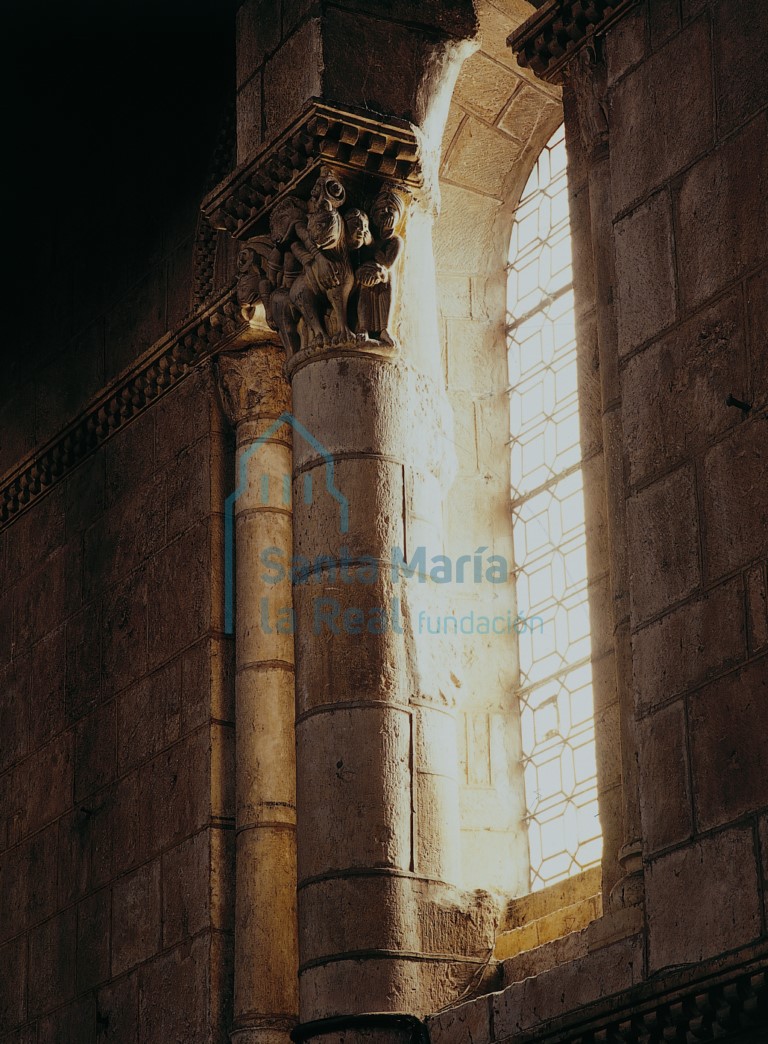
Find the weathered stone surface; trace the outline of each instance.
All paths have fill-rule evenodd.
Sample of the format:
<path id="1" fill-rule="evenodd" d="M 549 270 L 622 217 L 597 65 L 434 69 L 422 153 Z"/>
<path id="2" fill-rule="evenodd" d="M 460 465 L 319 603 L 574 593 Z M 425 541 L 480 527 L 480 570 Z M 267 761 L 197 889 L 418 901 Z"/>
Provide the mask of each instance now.
<path id="1" fill-rule="evenodd" d="M 765 648 L 768 644 L 768 584 L 764 565 L 758 564 L 750 570 L 747 576 L 746 590 L 749 622 L 749 644 L 751 652 L 756 652 Z"/>
<path id="2" fill-rule="evenodd" d="M 208 936 L 203 936 L 184 946 L 179 947 L 141 967 L 139 974 L 138 1008 L 139 1012 L 139 1039 L 149 1041 L 190 1041 L 204 1039 L 207 1029 L 206 985 L 208 977 Z M 160 997 L 185 998 L 184 1004 L 163 1004 L 157 1002 Z"/>
<path id="3" fill-rule="evenodd" d="M 69 475 L 66 481 L 65 503 L 66 507 L 66 529 L 68 537 L 87 528 L 104 509 L 105 501 L 105 451 L 99 450 L 90 457 Z"/>
<path id="4" fill-rule="evenodd" d="M 162 856 L 163 889 L 163 948 L 173 946 L 209 926 L 211 922 L 209 896 L 210 874 L 210 831 L 205 829 Z"/>
<path id="5" fill-rule="evenodd" d="M 74 996 L 75 986 L 76 909 L 70 908 L 31 931 L 29 937 L 29 1015 L 36 1016 L 61 1005 Z"/>
<path id="6" fill-rule="evenodd" d="M 73 774 L 73 754 L 74 738 L 71 732 L 61 734 L 33 755 L 25 767 L 32 781 L 46 779 L 46 787 L 31 786 L 27 807 L 27 832 L 33 832 L 55 819 L 72 805 Z"/>
<path id="7" fill-rule="evenodd" d="M 116 717 L 115 704 L 111 703 L 92 712 L 78 724 L 76 731 L 75 758 L 74 801 L 80 802 L 86 799 L 92 792 L 99 789 L 114 779 L 116 768 Z"/>
<path id="8" fill-rule="evenodd" d="M 632 481 L 637 482 L 685 457 L 690 457 L 705 448 L 720 434 L 739 423 L 742 413 L 726 403 L 731 394 L 744 401 L 748 394 L 748 377 L 740 298 L 734 295 L 722 299 L 629 361 L 622 374 L 624 428 Z"/>
<path id="9" fill-rule="evenodd" d="M 490 1024 L 490 997 L 482 997 L 462 1005 L 458 1009 L 446 1012 L 428 1019 L 430 1039 L 434 1044 L 465 1044 L 466 1040 L 479 1042 L 493 1039 Z"/>
<path id="10" fill-rule="evenodd" d="M 504 194 L 503 189 L 506 177 L 522 153 L 522 145 L 517 141 L 470 116 L 463 125 L 444 165 L 444 177 L 454 184 L 500 200 Z"/>
<path id="11" fill-rule="evenodd" d="M 611 168 L 614 212 L 618 213 L 635 200 L 661 184 L 711 146 L 713 137 L 713 89 L 707 75 L 711 63 L 709 27 L 707 20 L 700 18 L 620 81 L 612 91 L 610 102 L 611 148 Z M 681 53 L 685 53 L 701 74 L 681 79 L 678 74 Z M 670 91 L 667 86 L 671 81 L 677 84 L 676 90 Z M 642 151 L 634 146 L 639 141 L 645 142 Z"/>
<path id="12" fill-rule="evenodd" d="M 768 8 L 758 0 L 726 0 L 714 7 L 715 73 L 718 107 L 718 130 L 722 136 L 764 105 L 768 91 L 768 73 L 759 47 L 755 46 L 755 40 L 764 38 L 768 31 Z"/>
<path id="13" fill-rule="evenodd" d="M 179 742 L 144 765 L 139 773 L 139 792 L 138 807 L 140 815 L 139 842 L 147 855 L 152 855 L 198 831 L 207 823 L 211 811 L 210 768 L 210 754 L 211 738 L 208 728 L 202 728 Z"/>
<path id="14" fill-rule="evenodd" d="M 27 982 L 27 937 L 20 936 L 0 948 L 0 967 L 4 968 L 4 973 L 0 978 L 0 1031 L 4 1032 L 9 1031 L 25 1021 Z"/>
<path id="15" fill-rule="evenodd" d="M 102 988 L 97 995 L 97 1044 L 137 1044 L 138 1038 L 138 973 L 134 973 Z"/>
<path id="16" fill-rule="evenodd" d="M 37 1044 L 57 1044 L 61 1041 L 77 1041 L 86 1044 L 96 1040 L 96 1007 L 93 997 L 86 997 L 40 1020 L 38 1031 Z"/>
<path id="17" fill-rule="evenodd" d="M 436 263 L 440 271 L 476 271 L 484 269 L 484 259 L 492 244 L 492 233 L 499 206 L 495 199 L 478 195 L 458 186 L 446 184 L 441 187 L 442 207 L 441 217 L 436 226 L 434 241 Z M 472 238 L 467 237 L 467 228 L 472 228 Z"/>
<path id="18" fill-rule="evenodd" d="M 651 854 L 659 849 L 689 839 L 693 827 L 687 747 L 687 733 L 684 704 L 679 701 L 640 721 L 637 731 L 639 745 L 641 809 L 644 851 Z"/>
<path id="19" fill-rule="evenodd" d="M 747 283 L 747 301 L 749 313 L 749 334 L 751 371 L 753 375 L 753 392 L 756 404 L 768 404 L 768 352 L 765 347 L 768 343 L 768 267 Z"/>
<path id="20" fill-rule="evenodd" d="M 112 953 L 112 973 L 117 976 L 155 954 L 161 948 L 161 884 L 160 861 L 155 860 L 123 878 L 117 880 L 113 888 Z"/>
<path id="21" fill-rule="evenodd" d="M 141 414 L 115 434 L 108 442 L 105 448 L 105 492 L 107 509 L 124 496 L 135 496 L 137 487 L 144 485 L 154 470 L 155 426 L 155 411 L 149 410 Z"/>
<path id="22" fill-rule="evenodd" d="M 118 702 L 119 710 L 117 722 L 118 769 L 121 774 L 148 759 L 179 739 L 181 731 L 180 673 L 176 662 L 143 679 L 123 693 Z"/>
<path id="23" fill-rule="evenodd" d="M 238 91 L 237 98 L 237 146 L 239 163 L 244 163 L 257 151 L 262 142 L 262 81 L 260 73 L 256 72 Z"/>
<path id="24" fill-rule="evenodd" d="M 266 56 L 275 51 L 281 40 L 281 7 L 280 0 L 248 0 L 238 8 L 236 19 L 237 46 L 236 51 L 237 63 L 236 72 L 238 89 L 242 86 L 263 63 Z"/>
<path id="25" fill-rule="evenodd" d="M 166 330 L 165 272 L 163 266 L 158 266 L 134 284 L 121 300 L 107 313 L 105 339 L 105 374 L 107 378 L 114 377 L 133 362 L 139 355 L 153 344 Z"/>
<path id="26" fill-rule="evenodd" d="M 736 828 L 695 843 L 652 861 L 646 871 L 645 881 L 649 936 L 649 966 L 651 971 L 684 962 L 694 962 L 753 941 L 760 933 L 760 909 L 752 829 Z"/>
<path id="27" fill-rule="evenodd" d="M 649 0 L 648 18 L 650 31 L 651 46 L 654 50 L 658 48 L 680 27 L 680 6 L 678 0 Z"/>
<path id="28" fill-rule="evenodd" d="M 624 354 L 643 343 L 673 322 L 676 316 L 676 298 L 671 201 L 667 191 L 663 189 L 614 226 L 618 296 L 618 327 L 619 351 Z"/>
<path id="29" fill-rule="evenodd" d="M 501 67 L 481 52 L 476 52 L 465 61 L 460 72 L 452 100 L 461 104 L 464 109 L 488 123 L 493 124 L 504 109 L 516 88 L 520 85 L 519 77 Z M 539 94 L 539 107 L 543 106 L 548 99 Z M 515 135 L 523 141 L 527 140 L 521 125 L 521 133 Z"/>
<path id="30" fill-rule="evenodd" d="M 647 28 L 646 29 L 647 9 L 646 4 L 639 4 L 629 10 L 625 17 L 621 19 L 611 32 L 605 43 L 607 66 L 607 83 L 610 88 L 628 69 L 642 61 L 645 56 Z"/>
<path id="31" fill-rule="evenodd" d="M 37 749 L 63 728 L 66 722 L 65 707 L 65 630 L 63 626 L 56 631 L 50 633 L 34 648 L 35 668 L 31 676 L 31 694 L 29 706 L 29 741 L 31 750 Z"/>
<path id="32" fill-rule="evenodd" d="M 102 650 L 101 671 L 104 694 L 109 697 L 123 689 L 144 674 L 147 664 L 147 587 L 146 568 L 140 567 L 125 579 L 106 591 L 102 603 L 101 628 Z"/>
<path id="33" fill-rule="evenodd" d="M 705 575 L 711 580 L 768 554 L 768 484 L 762 481 L 765 474 L 767 453 L 765 420 L 758 416 L 749 423 L 740 425 L 730 436 L 713 447 L 703 459 L 701 489 L 703 512 L 702 538 Z"/>
<path id="34" fill-rule="evenodd" d="M 265 133 L 271 138 L 278 135 L 302 110 L 311 97 L 320 97 L 323 93 L 321 75 L 323 52 L 319 19 L 312 19 L 282 43 L 280 47 L 266 63 L 264 79 L 265 84 L 264 109 Z"/>
<path id="35" fill-rule="evenodd" d="M 704 829 L 723 824 L 768 804 L 768 775 L 765 771 L 765 733 L 768 726 L 768 677 L 764 657 L 741 671 L 729 675 L 697 691 L 690 699 L 691 753 L 697 823 Z"/>
<path id="36" fill-rule="evenodd" d="M 209 522 L 201 522 L 153 557 L 148 566 L 148 608 L 149 666 L 154 668 L 204 635 L 211 624 L 211 547 L 212 535 Z"/>
<path id="37" fill-rule="evenodd" d="M 683 467 L 636 494 L 629 500 L 627 508 L 630 539 L 630 565 L 632 577 L 631 595 L 633 620 L 638 623 L 662 611 L 692 592 L 699 584 L 699 558 L 696 519 L 697 513 L 693 470 L 689 467 Z"/>
<path id="38" fill-rule="evenodd" d="M 761 231 L 768 224 L 767 117 L 764 112 L 685 172 L 676 188 L 677 242 L 677 263 L 681 303 L 686 310 L 697 306 L 767 256 L 768 246 Z M 750 177 L 744 177 L 745 161 L 749 166 Z"/>
<path id="39" fill-rule="evenodd" d="M 30 660 L 26 656 L 12 661 L 5 667 L 0 670 L 0 734 L 4 738 L 0 754 L 0 772 L 4 771 L 27 754 L 28 742 L 28 719 L 30 704 Z"/>
<path id="40" fill-rule="evenodd" d="M 635 696 L 638 712 L 644 714 L 660 703 L 699 684 L 715 674 L 739 664 L 746 657 L 746 631 L 742 583 L 737 578 L 702 594 L 636 632 L 632 637 Z"/>
<path id="41" fill-rule="evenodd" d="M 69 619 L 66 625 L 66 655 L 65 702 L 68 721 L 73 722 L 97 704 L 101 697 L 102 689 L 101 664 L 101 644 L 99 640 L 101 624 L 101 606 L 93 601 Z"/>
<path id="42" fill-rule="evenodd" d="M 77 991 L 87 990 L 107 980 L 110 974 L 111 930 L 111 891 L 107 888 L 93 894 L 78 905 L 77 916 Z"/>

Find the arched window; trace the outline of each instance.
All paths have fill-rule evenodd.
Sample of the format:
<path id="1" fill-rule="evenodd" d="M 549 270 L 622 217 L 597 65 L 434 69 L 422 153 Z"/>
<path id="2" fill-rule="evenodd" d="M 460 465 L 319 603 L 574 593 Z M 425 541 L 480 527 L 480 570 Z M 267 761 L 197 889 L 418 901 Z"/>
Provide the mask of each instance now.
<path id="1" fill-rule="evenodd" d="M 519 635 L 520 677 L 517 695 L 520 711 L 532 890 L 537 890 L 600 862 L 602 844 L 598 810 L 584 511 L 565 142 L 562 126 L 542 149 L 524 190 L 516 214 L 511 238 L 508 271 L 508 347 L 512 513 L 519 616 L 526 618 Z"/>

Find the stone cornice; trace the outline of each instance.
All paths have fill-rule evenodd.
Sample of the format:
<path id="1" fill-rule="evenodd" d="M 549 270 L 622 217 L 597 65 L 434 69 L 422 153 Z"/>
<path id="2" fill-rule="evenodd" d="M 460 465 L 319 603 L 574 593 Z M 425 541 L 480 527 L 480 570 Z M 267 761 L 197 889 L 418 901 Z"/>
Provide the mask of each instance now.
<path id="1" fill-rule="evenodd" d="M 415 187 L 420 185 L 419 148 L 415 132 L 409 124 L 374 114 L 342 110 L 315 100 L 300 118 L 296 121 L 274 142 L 224 180 L 203 202 L 203 212 L 214 227 L 224 229 L 237 239 L 246 239 L 256 231 L 255 226 L 282 197 L 292 194 L 301 194 L 301 184 L 323 163 L 331 163 L 337 168 L 360 174 L 369 174 Z"/>
<path id="2" fill-rule="evenodd" d="M 519 64 L 529 69 L 542 79 L 557 83 L 561 82 L 563 68 L 578 50 L 597 34 L 603 32 L 638 0 L 547 0 L 537 12 L 510 35 L 507 42 L 515 53 Z"/>
<path id="3" fill-rule="evenodd" d="M 768 1028 L 768 960 L 764 957 L 735 971 L 722 972 L 686 986 L 676 985 L 669 979 L 659 982 L 647 981 L 626 994 L 617 995 L 579 1011 L 575 1026 L 573 1016 L 551 1022 L 544 1027 L 516 1034 L 513 1044 L 652 1044 L 665 1044 L 669 1041 L 702 1044 L 723 1039 L 737 1039 L 736 1034 Z M 691 975 L 691 968 L 672 974 L 672 979 Z"/>
<path id="4" fill-rule="evenodd" d="M 104 441 L 224 346 L 231 346 L 259 337 L 252 326 L 242 321 L 234 290 L 230 287 L 214 300 L 191 314 L 179 328 L 156 343 L 134 367 L 124 373 L 86 409 L 80 417 L 46 444 L 38 449 L 13 470 L 0 478 L 0 529 L 6 525 L 87 457 Z"/>

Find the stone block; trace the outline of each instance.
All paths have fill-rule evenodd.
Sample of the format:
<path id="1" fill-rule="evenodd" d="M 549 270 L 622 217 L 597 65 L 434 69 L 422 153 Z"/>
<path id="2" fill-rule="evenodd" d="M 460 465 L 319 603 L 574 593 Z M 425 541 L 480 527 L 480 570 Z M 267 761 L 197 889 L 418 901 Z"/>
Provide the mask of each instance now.
<path id="1" fill-rule="evenodd" d="M 676 316 L 676 298 L 671 204 L 668 192 L 664 190 L 657 193 L 614 226 L 616 270 L 618 293 L 618 336 L 620 353 L 625 354 L 645 342 L 674 321 Z"/>
<path id="2" fill-rule="evenodd" d="M 224 932 L 234 932 L 235 902 L 235 830 L 212 827 L 209 834 L 211 849 L 210 897 L 211 919 L 212 927 Z"/>
<path id="3" fill-rule="evenodd" d="M 490 1024 L 490 997 L 482 997 L 460 1005 L 458 1008 L 442 1013 L 427 1019 L 431 1044 L 465 1044 L 470 1041 L 474 1044 L 482 1044 L 493 1039 Z"/>
<path id="4" fill-rule="evenodd" d="M 27 655 L 13 660 L 0 670 L 0 735 L 2 739 L 0 750 L 0 773 L 24 757 L 28 749 L 28 719 L 30 707 L 30 663 Z"/>
<path id="5" fill-rule="evenodd" d="M 766 467 L 766 421 L 757 415 L 750 423 L 740 425 L 733 434 L 713 447 L 704 457 L 701 482 L 703 513 L 703 555 L 705 576 L 710 580 L 768 555 L 768 483 L 764 482 Z"/>
<path id="6" fill-rule="evenodd" d="M 768 774 L 765 770 L 765 737 L 768 732 L 768 673 L 764 657 L 738 672 L 720 679 L 697 691 L 689 699 L 692 770 L 697 821 L 701 829 L 708 829 L 728 822 L 768 804 Z"/>
<path id="7" fill-rule="evenodd" d="M 509 172 L 513 170 L 523 151 L 523 145 L 508 135 L 486 125 L 471 115 L 464 123 L 445 163 L 444 176 L 453 184 L 499 200 L 505 199 L 504 187 Z"/>
<path id="8" fill-rule="evenodd" d="M 103 886 L 111 877 L 112 863 L 113 834 L 119 836 L 115 826 L 115 797 L 110 788 L 63 816 L 59 821 L 58 890 L 60 905 L 68 905 L 83 897 L 89 890 Z"/>
<path id="9" fill-rule="evenodd" d="M 91 603 L 67 621 L 66 630 L 66 653 L 65 702 L 68 721 L 73 722 L 97 704 L 101 697 L 101 643 L 100 639 L 101 617 L 101 607 L 96 603 Z"/>
<path id="10" fill-rule="evenodd" d="M 611 149 L 611 175 L 614 212 L 620 213 L 632 202 L 663 183 L 711 146 L 713 138 L 713 92 L 709 71 L 711 67 L 709 26 L 705 19 L 699 19 L 686 27 L 683 32 L 622 79 L 612 91 L 610 101 Z M 680 53 L 688 54 L 689 68 L 697 73 L 681 79 L 679 75 Z M 671 81 L 677 85 L 674 91 L 666 88 Z M 640 140 L 644 143 L 641 151 L 636 146 Z"/>
<path id="11" fill-rule="evenodd" d="M 7 550 L 9 566 L 15 578 L 20 578 L 28 573 L 64 544 L 65 537 L 64 488 L 60 483 L 34 503 L 34 507 L 26 511 L 12 523 L 7 532 Z"/>
<path id="12" fill-rule="evenodd" d="M 181 661 L 182 681 L 182 732 L 186 734 L 211 719 L 234 723 L 234 656 L 233 641 L 225 639 L 203 639 L 184 653 Z"/>
<path id="13" fill-rule="evenodd" d="M 189 1041 L 204 1040 L 208 1030 L 207 1018 L 209 991 L 208 987 L 209 941 L 207 936 L 203 936 L 186 945 L 178 947 L 143 966 L 139 973 L 138 1007 L 139 1015 L 139 1040 L 144 1041 Z M 174 1003 L 166 1003 L 166 998 L 174 998 Z"/>
<path id="14" fill-rule="evenodd" d="M 508 381 L 506 357 L 501 347 L 506 342 L 502 321 L 485 322 L 469 319 L 452 318 L 447 320 L 448 346 L 448 379 L 451 390 L 481 390 L 490 387 L 505 388 Z"/>
<path id="15" fill-rule="evenodd" d="M 13 640 L 18 650 L 26 648 L 59 626 L 70 612 L 79 605 L 80 587 L 79 577 L 81 566 L 80 551 L 78 545 L 68 545 L 59 549 L 14 587 L 14 613 Z"/>
<path id="16" fill-rule="evenodd" d="M 453 275 L 447 274 L 438 276 L 438 295 L 440 311 L 442 315 L 447 317 L 470 318 L 472 314 L 470 280 L 467 275 Z"/>
<path id="17" fill-rule="evenodd" d="M 278 48 L 281 37 L 281 0 L 247 0 L 239 8 L 236 15 L 237 87 L 240 88 L 264 62 L 265 58 Z"/>
<path id="18" fill-rule="evenodd" d="M 103 690 L 106 697 L 111 697 L 145 674 L 147 662 L 147 589 L 146 570 L 141 566 L 124 580 L 106 591 L 102 603 L 101 629 L 102 651 L 102 664 L 101 669 Z"/>
<path id="19" fill-rule="evenodd" d="M 29 738 L 30 750 L 34 750 L 45 743 L 63 728 L 66 723 L 65 700 L 65 627 L 61 626 L 58 630 L 51 632 L 34 647 L 35 667 L 30 680 L 29 727 Z"/>
<path id="20" fill-rule="evenodd" d="M 163 948 L 171 947 L 211 925 L 209 890 L 211 866 L 210 853 L 210 831 L 205 829 L 164 854 L 162 858 L 163 890 Z"/>
<path id="21" fill-rule="evenodd" d="M 163 849 L 202 829 L 207 823 L 211 813 L 210 752 L 211 741 L 209 729 L 203 728 L 171 747 L 143 766 L 139 774 L 139 794 L 138 805 L 140 816 L 138 839 L 146 854 L 153 855 Z"/>
<path id="22" fill-rule="evenodd" d="M 105 499 L 105 452 L 100 449 L 68 475 L 65 482 L 66 536 L 71 537 L 88 527 L 104 511 Z"/>
<path id="23" fill-rule="evenodd" d="M 117 754 L 118 770 L 121 775 L 150 758 L 179 739 L 181 732 L 181 685 L 179 665 L 175 662 L 167 667 L 143 679 L 122 694 L 118 702 L 119 709 L 117 723 Z"/>
<path id="24" fill-rule="evenodd" d="M 299 23 L 303 21 L 311 15 L 315 15 L 320 13 L 320 5 L 319 0 L 283 0 L 282 5 L 282 18 L 283 32 L 286 36 L 294 30 Z"/>
<path id="25" fill-rule="evenodd" d="M 339 708 L 333 712 L 311 717 L 297 725 L 297 806 L 314 809 L 312 842 L 299 847 L 299 879 L 351 866 L 386 866 L 407 870 L 411 857 L 410 766 L 410 717 L 398 709 L 385 706 L 354 709 Z M 302 757 L 303 750 L 312 750 L 312 757 Z"/>
<path id="26" fill-rule="evenodd" d="M 62 1009 L 40 1020 L 35 1044 L 59 1044 L 64 1041 L 76 1041 L 80 1044 L 92 1044 L 96 1039 L 96 1005 L 93 997 L 85 997 Z"/>
<path id="27" fill-rule="evenodd" d="M 148 566 L 148 661 L 150 668 L 157 666 L 182 649 L 198 640 L 211 627 L 212 609 L 211 543 L 214 538 L 208 522 L 203 521 L 153 556 Z"/>
<path id="28" fill-rule="evenodd" d="M 715 438 L 741 421 L 741 412 L 725 404 L 729 393 L 743 400 L 748 394 L 748 375 L 740 300 L 735 295 L 725 297 L 627 362 L 622 377 L 624 429 L 626 435 L 631 482 L 639 482 L 683 457 L 689 457 L 706 448 Z"/>
<path id="29" fill-rule="evenodd" d="M 113 850 L 113 873 L 118 875 L 140 863 L 146 856 L 148 839 L 144 835 L 141 829 L 141 774 L 138 770 L 119 779 L 115 788 L 112 818 L 115 838 L 119 839 Z"/>
<path id="30" fill-rule="evenodd" d="M 534 88 L 520 83 L 514 93 L 507 94 L 508 102 L 497 123 L 498 128 L 524 146 L 529 146 L 535 155 L 542 148 L 555 128 L 553 124 L 558 114 L 562 120 L 562 110 L 556 101 Z M 527 169 L 531 164 L 530 158 L 525 165 Z M 510 81 L 509 86 L 515 86 Z M 518 191 L 524 186 L 520 185 Z"/>
<path id="31" fill-rule="evenodd" d="M 116 768 L 116 712 L 114 703 L 110 703 L 105 706 L 94 710 L 78 723 L 76 730 L 75 755 L 74 797 L 76 803 L 84 801 L 90 794 L 114 780 Z"/>
<path id="32" fill-rule="evenodd" d="M 167 331 L 165 273 L 163 265 L 158 265 L 132 286 L 128 291 L 107 314 L 105 338 L 105 379 L 109 381 L 133 363 L 156 341 Z"/>
<path id="33" fill-rule="evenodd" d="M 210 438 L 203 438 L 192 446 L 181 451 L 172 465 L 167 470 L 166 490 L 168 539 L 170 540 L 199 520 L 213 511 L 223 510 L 225 496 L 229 490 L 214 501 L 212 496 L 215 490 L 215 476 L 219 463 L 218 442 L 213 445 Z"/>
<path id="34" fill-rule="evenodd" d="M 89 990 L 108 979 L 110 974 L 111 930 L 111 890 L 107 888 L 93 894 L 78 905 L 77 914 L 77 991 Z"/>
<path id="35" fill-rule="evenodd" d="M 746 658 L 746 632 L 742 585 L 739 577 L 708 591 L 633 634 L 633 671 L 636 706 L 640 714 L 646 714 L 659 703 L 699 685 L 708 678 L 740 663 Z"/>
<path id="36" fill-rule="evenodd" d="M 322 74 L 323 62 L 323 44 L 319 19 L 312 19 L 304 24 L 286 40 L 266 63 L 264 73 L 265 92 L 263 101 L 266 140 L 271 140 L 299 115 L 310 98 L 323 96 Z M 343 62 L 347 76 L 349 67 Z"/>
<path id="37" fill-rule="evenodd" d="M 478 50 L 463 62 L 451 101 L 457 102 L 466 110 L 487 123 L 494 124 L 515 91 L 520 85 L 520 78 L 512 72 L 500 67 L 497 63 Z M 531 131 L 521 125 L 519 133 L 514 135 L 525 142 Z M 548 100 L 544 95 L 538 94 L 539 110 Z M 538 114 L 537 109 L 532 121 L 534 125 Z M 520 88 L 528 92 L 529 88 Z"/>
<path id="38" fill-rule="evenodd" d="M 768 584 L 766 580 L 766 569 L 764 564 L 758 564 L 750 570 L 747 576 L 746 588 L 749 624 L 749 643 L 750 651 L 754 653 L 763 650 L 768 644 Z"/>
<path id="39" fill-rule="evenodd" d="M 20 936 L 0 948 L 0 966 L 3 970 L 0 980 L 0 1033 L 7 1033 L 26 1020 L 27 969 L 27 936 Z"/>
<path id="40" fill-rule="evenodd" d="M 311 503 L 301 503 L 301 527 L 296 527 L 293 554 L 314 563 L 319 556 L 328 555 L 338 562 L 341 557 L 341 547 L 346 548 L 345 557 L 354 561 L 365 556 L 384 557 L 389 563 L 394 548 L 404 548 L 403 515 L 403 469 L 401 464 L 382 459 L 338 460 L 334 466 L 334 483 L 347 502 L 347 531 L 342 531 L 342 517 L 339 502 L 327 489 L 324 463 L 311 471 Z M 306 498 L 305 473 L 294 481 L 294 501 Z M 290 557 L 278 559 L 281 565 L 290 571 Z M 372 498 L 376 505 L 375 523 L 371 525 Z M 262 576 L 272 571 L 260 568 Z M 349 570 L 355 574 L 354 565 Z"/>
<path id="41" fill-rule="evenodd" d="M 161 867 L 158 859 L 115 881 L 113 888 L 112 913 L 112 975 L 117 976 L 157 953 L 161 946 Z"/>
<path id="42" fill-rule="evenodd" d="M 61 815 L 72 806 L 73 782 L 73 733 L 70 731 L 59 735 L 35 753 L 27 764 L 30 781 L 27 805 L 27 832 L 32 833 Z"/>
<path id="43" fill-rule="evenodd" d="M 687 840 L 691 836 L 693 827 L 687 747 L 687 731 L 683 701 L 677 702 L 638 722 L 636 726 L 639 750 L 640 803 L 644 849 L 648 855 L 664 847 Z"/>
<path id="44" fill-rule="evenodd" d="M 158 467 L 173 463 L 180 452 L 194 444 L 201 438 L 213 430 L 221 431 L 226 422 L 220 415 L 220 410 L 215 405 L 216 395 L 208 367 L 203 367 L 187 377 L 162 398 L 155 408 L 156 434 L 155 460 Z"/>
<path id="45" fill-rule="evenodd" d="M 718 834 L 653 860 L 646 869 L 645 880 L 649 943 L 649 968 L 652 973 L 670 965 L 696 963 L 728 950 L 733 950 L 754 940 L 760 933 L 760 906 L 752 828 L 736 828 Z"/>
<path id="46" fill-rule="evenodd" d="M 138 1044 L 138 973 L 133 973 L 103 987 L 97 994 L 97 1044 Z"/>
<path id="47" fill-rule="evenodd" d="M 34 421 L 34 401 L 35 391 L 33 382 L 29 381 L 16 391 L 15 395 L 0 408 L 0 430 L 4 433 L 0 445 L 0 475 L 11 469 L 32 450 L 35 444 Z"/>
<path id="48" fill-rule="evenodd" d="M 637 624 L 662 611 L 693 592 L 700 582 L 697 513 L 693 468 L 682 467 L 631 497 L 627 506 L 630 545 L 631 595 L 633 623 Z"/>
<path id="49" fill-rule="evenodd" d="M 648 13 L 651 46 L 653 50 L 658 49 L 680 26 L 680 5 L 679 0 L 649 0 Z"/>
<path id="50" fill-rule="evenodd" d="M 27 925 L 34 925 L 53 914 L 57 906 L 57 869 L 58 847 L 58 827 L 56 823 L 52 823 L 45 829 L 36 834 L 25 842 L 19 851 L 19 863 L 24 880 L 18 882 L 20 890 L 25 892 L 25 901 L 22 906 Z M 16 901 L 22 901 L 18 891 L 15 897 Z M 14 896 L 11 892 L 11 902 L 14 902 Z"/>
<path id="51" fill-rule="evenodd" d="M 125 496 L 135 496 L 137 488 L 145 486 L 154 470 L 155 424 L 155 410 L 148 409 L 117 431 L 105 445 L 105 485 L 106 503 L 107 509 Z"/>
<path id="52" fill-rule="evenodd" d="M 155 475 L 144 484 L 136 485 L 134 494 L 117 503 L 85 531 L 84 540 L 85 560 L 88 565 L 84 580 L 86 597 L 91 598 L 108 586 L 124 578 L 165 543 L 165 496 L 163 475 Z"/>
<path id="53" fill-rule="evenodd" d="M 75 908 L 70 908 L 32 930 L 29 936 L 29 1016 L 35 1017 L 63 1004 L 74 996 L 75 990 L 76 912 Z"/>
<path id="54" fill-rule="evenodd" d="M 434 232 L 435 259 L 439 272 L 471 272 L 484 271 L 487 264 L 487 256 L 494 245 L 493 234 L 499 206 L 498 200 L 478 195 L 460 186 L 443 183 L 441 187 L 442 207 Z"/>
<path id="55" fill-rule="evenodd" d="M 262 142 L 262 78 L 260 70 L 240 87 L 237 94 L 237 157 L 238 163 L 244 163 L 257 151 Z"/>
<path id="56" fill-rule="evenodd" d="M 751 402 L 755 405 L 768 405 L 768 268 L 766 268 L 747 283 L 747 303 L 749 315 L 749 335 L 751 372 L 753 381 Z"/>
<path id="57" fill-rule="evenodd" d="M 647 27 L 647 7 L 644 3 L 631 9 L 612 28 L 606 38 L 607 82 L 609 87 L 616 83 L 626 72 L 642 60 L 646 53 Z"/>
<path id="58" fill-rule="evenodd" d="M 768 224 L 768 117 L 764 112 L 685 172 L 676 188 L 676 234 L 678 277 L 682 305 L 685 310 L 695 308 L 768 255 L 768 244 L 762 231 Z M 681 126 L 689 122 L 691 117 L 683 117 Z"/>
<path id="59" fill-rule="evenodd" d="M 763 106 L 768 96 L 768 66 L 763 48 L 755 41 L 764 41 L 768 34 L 768 7 L 760 0 L 724 0 L 714 6 L 715 74 L 718 110 L 718 132 L 724 135 Z"/>

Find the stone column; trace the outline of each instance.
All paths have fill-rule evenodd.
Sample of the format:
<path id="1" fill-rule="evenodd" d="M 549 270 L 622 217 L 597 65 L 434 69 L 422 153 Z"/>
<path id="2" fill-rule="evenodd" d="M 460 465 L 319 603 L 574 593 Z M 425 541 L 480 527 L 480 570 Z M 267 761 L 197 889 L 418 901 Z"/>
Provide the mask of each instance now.
<path id="1" fill-rule="evenodd" d="M 236 478 L 224 514 L 231 513 L 234 550 L 234 597 L 226 608 L 236 634 L 236 887 L 234 1020 L 231 1040 L 237 1044 L 285 1044 L 297 1018 L 296 820 L 294 716 L 294 660 L 290 573 L 281 580 L 264 564 L 266 555 L 276 564 L 288 564 L 292 554 L 292 518 L 289 490 L 292 459 L 290 426 L 279 419 L 290 409 L 290 392 L 283 373 L 284 351 L 271 343 L 219 356 L 218 365 L 223 402 L 236 432 Z"/>

